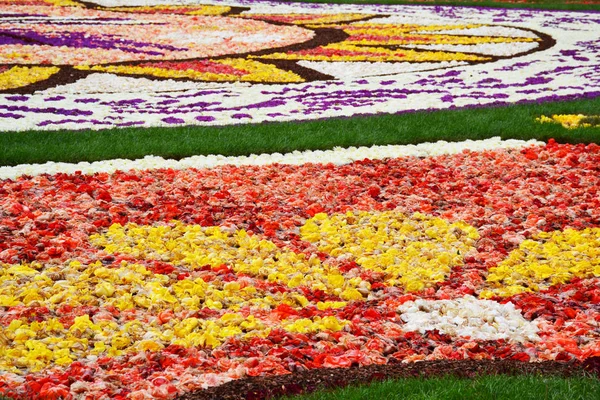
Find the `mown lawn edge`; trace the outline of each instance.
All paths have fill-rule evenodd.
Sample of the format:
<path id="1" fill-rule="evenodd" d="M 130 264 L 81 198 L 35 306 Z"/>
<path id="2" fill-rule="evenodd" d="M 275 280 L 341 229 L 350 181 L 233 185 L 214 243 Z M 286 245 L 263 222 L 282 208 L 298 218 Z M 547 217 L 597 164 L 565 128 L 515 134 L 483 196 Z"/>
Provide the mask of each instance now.
<path id="1" fill-rule="evenodd" d="M 600 128 L 567 129 L 557 124 L 541 124 L 535 120 L 541 115 L 566 114 L 577 114 L 596 115 L 600 109 L 600 98 L 560 102 L 519 104 L 506 106 L 456 109 L 378 115 L 296 122 L 250 124 L 217 127 L 191 126 L 156 128 L 132 128 L 92 131 L 37 131 L 0 133 L 0 166 L 48 162 L 88 162 L 119 158 L 136 159 L 149 155 L 178 159 L 194 155 L 220 154 L 230 156 L 310 150 L 322 150 L 340 147 L 398 144 L 414 144 L 422 142 L 476 140 L 499 136 L 505 139 L 535 139 L 546 141 L 551 138 L 559 142 L 578 143 L 600 142 Z"/>

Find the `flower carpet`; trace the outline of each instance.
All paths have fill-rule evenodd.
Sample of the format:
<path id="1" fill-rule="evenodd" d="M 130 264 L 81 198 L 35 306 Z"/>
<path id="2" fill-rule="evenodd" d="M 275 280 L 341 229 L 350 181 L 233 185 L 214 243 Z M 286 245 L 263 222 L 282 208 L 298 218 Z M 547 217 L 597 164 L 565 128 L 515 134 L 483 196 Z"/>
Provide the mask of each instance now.
<path id="1" fill-rule="evenodd" d="M 0 181 L 0 263 L 0 322 L 3 327 L 0 345 L 0 392 L 19 398 L 168 398 L 244 377 L 287 374 L 298 371 L 426 360 L 457 360 L 582 361 L 600 356 L 600 198 L 600 146 L 492 140 L 448 146 L 444 143 L 420 146 L 420 155 L 352 160 L 352 154 L 324 163 L 286 163 L 286 158 L 261 165 L 226 165 L 209 168 L 162 168 L 158 161 L 152 169 L 109 172 L 23 175 Z"/>
<path id="2" fill-rule="evenodd" d="M 476 370 L 482 365 L 566 374 L 600 364 L 600 145 L 496 139 L 366 147 L 231 157 L 208 155 L 173 160 L 150 156 L 143 159 L 0 166 L 0 395 L 18 399 L 156 399 L 223 398 L 227 384 L 266 380 L 282 394 L 305 390 L 293 379 L 324 373 L 339 381 L 349 368 L 384 376 L 440 368 Z M 0 0 L 0 129 L 10 131 L 117 128 L 131 126 L 220 125 L 283 121 L 598 97 L 600 93 L 600 14 L 592 12 L 450 7 L 303 4 L 254 1 L 134 0 Z M 569 114 L 538 117 L 538 123 L 597 129 L 597 115 Z"/>
<path id="3" fill-rule="evenodd" d="M 326 5 L 253 1 L 99 0 L 90 3 L 73 0 L 0 0 L 0 122 L 3 130 L 99 129 L 129 126 L 220 125 L 327 118 L 331 117 L 567 99 L 574 97 L 597 97 L 600 92 L 599 14 L 591 12 L 451 7 L 352 5 Z"/>

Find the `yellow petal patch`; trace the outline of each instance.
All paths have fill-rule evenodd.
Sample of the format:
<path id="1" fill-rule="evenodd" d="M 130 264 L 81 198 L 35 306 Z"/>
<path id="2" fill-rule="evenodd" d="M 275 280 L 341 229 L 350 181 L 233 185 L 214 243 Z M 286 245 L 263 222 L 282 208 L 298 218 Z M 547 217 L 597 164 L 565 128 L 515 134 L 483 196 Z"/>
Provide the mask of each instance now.
<path id="1" fill-rule="evenodd" d="M 587 116 L 582 114 L 563 114 L 559 115 L 553 115 L 550 117 L 543 115 L 537 119 L 536 117 L 536 122 L 543 123 L 550 123 L 559 124 L 568 129 L 586 128 L 595 127 L 600 127 L 600 115 L 591 116 Z"/>
<path id="2" fill-rule="evenodd" d="M 381 62 L 431 62 L 454 61 L 486 61 L 492 59 L 489 57 L 460 53 L 437 51 L 419 51 L 407 49 L 390 49 L 382 47 L 359 46 L 343 42 L 327 45 L 319 48 L 315 51 L 304 51 L 284 53 L 274 53 L 262 56 L 249 56 L 252 58 L 271 59 L 294 60 L 325 61 L 358 61 Z"/>
<path id="3" fill-rule="evenodd" d="M 79 2 L 75 0 L 45 0 L 43 1 L 47 3 L 54 6 L 75 7 L 82 7 L 83 5 Z"/>
<path id="4" fill-rule="evenodd" d="M 199 15 L 221 15 L 231 11 L 231 7 L 227 6 L 206 5 L 190 6 L 164 5 L 157 5 L 155 6 L 142 6 L 120 7 L 111 7 L 103 8 L 103 10 L 114 12 L 146 13 L 156 13 L 158 12 L 172 14 Z"/>
<path id="5" fill-rule="evenodd" d="M 518 249 L 513 250 L 506 259 L 495 267 L 490 269 L 487 279 L 486 289 L 480 293 L 480 298 L 489 298 L 495 296 L 510 296 L 525 292 L 532 292 L 546 289 L 554 285 L 567 283 L 573 278 L 587 278 L 600 277 L 600 228 L 589 228 L 581 231 L 570 229 L 548 233 L 542 232 L 532 240 L 526 240 L 521 243 Z"/>
<path id="6" fill-rule="evenodd" d="M 37 82 L 44 81 L 61 70 L 57 67 L 27 67 L 15 66 L 6 71 L 0 73 L 0 90 L 13 89 L 26 86 Z"/>
<path id="7" fill-rule="evenodd" d="M 140 258 L 158 260 L 176 263 L 195 269 L 208 265 L 217 268 L 224 264 L 230 266 L 238 274 L 245 274 L 279 283 L 291 288 L 305 286 L 315 290 L 322 290 L 330 294 L 340 295 L 344 289 L 364 287 L 368 284 L 360 279 L 349 280 L 344 278 L 336 268 L 323 263 L 316 256 L 308 258 L 305 254 L 292 252 L 280 248 L 272 242 L 256 236 L 252 236 L 241 230 L 234 233 L 224 231 L 217 227 L 203 227 L 196 225 L 187 225 L 174 220 L 170 225 L 164 226 L 112 225 L 104 235 L 93 235 L 90 239 L 92 243 L 110 253 L 130 254 Z M 210 303 L 213 308 L 219 308 L 219 303 Z"/>
<path id="8" fill-rule="evenodd" d="M 350 22 L 365 19 L 374 15 L 355 13 L 327 14 L 259 14 L 243 13 L 239 17 L 247 18 L 270 21 L 285 21 L 285 23 L 300 25 L 310 25 L 310 27 L 320 27 L 326 24 L 334 24 L 333 27 L 338 27 L 338 23 Z"/>
<path id="9" fill-rule="evenodd" d="M 169 79 L 187 79 L 197 81 L 232 82 L 236 81 L 245 82 L 286 83 L 293 83 L 304 82 L 303 78 L 293 72 L 280 69 L 273 65 L 251 60 L 239 58 L 230 58 L 226 59 L 212 60 L 211 63 L 220 64 L 234 68 L 242 73 L 237 74 L 219 73 L 189 69 L 171 69 L 158 67 L 144 66 L 111 65 L 107 66 L 80 66 L 75 68 L 82 70 L 87 70 L 112 73 L 117 74 L 151 76 Z"/>
<path id="10" fill-rule="evenodd" d="M 384 282 L 389 285 L 403 286 L 407 291 L 418 291 L 431 286 L 435 283 L 444 281 L 453 266 L 462 264 L 463 255 L 472 249 L 479 236 L 475 228 L 463 222 L 450 223 L 443 219 L 416 213 L 409 217 L 394 211 L 380 213 L 366 212 L 351 212 L 329 216 L 325 214 L 318 214 L 306 222 L 300 231 L 302 239 L 316 244 L 319 250 L 333 256 L 346 258 L 350 255 L 361 267 L 384 274 Z M 340 297 L 345 300 L 358 300 L 362 294 L 353 288 L 346 288 Z"/>

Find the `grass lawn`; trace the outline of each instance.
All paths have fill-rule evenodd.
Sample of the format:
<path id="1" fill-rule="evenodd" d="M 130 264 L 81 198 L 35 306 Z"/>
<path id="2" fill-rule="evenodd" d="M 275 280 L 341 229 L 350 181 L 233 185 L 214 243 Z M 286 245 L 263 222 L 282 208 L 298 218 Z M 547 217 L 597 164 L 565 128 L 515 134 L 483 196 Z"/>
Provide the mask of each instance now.
<path id="1" fill-rule="evenodd" d="M 287 397 L 291 400 L 336 400 L 340 399 L 349 400 L 369 399 L 436 400 L 466 400 L 470 399 L 489 400 L 591 400 L 600 398 L 600 380 L 589 377 L 566 378 L 532 376 L 485 376 L 471 380 L 448 377 L 441 377 L 426 379 L 419 378 L 380 382 L 362 386 L 356 386 L 327 391 L 321 391 L 306 395 Z"/>

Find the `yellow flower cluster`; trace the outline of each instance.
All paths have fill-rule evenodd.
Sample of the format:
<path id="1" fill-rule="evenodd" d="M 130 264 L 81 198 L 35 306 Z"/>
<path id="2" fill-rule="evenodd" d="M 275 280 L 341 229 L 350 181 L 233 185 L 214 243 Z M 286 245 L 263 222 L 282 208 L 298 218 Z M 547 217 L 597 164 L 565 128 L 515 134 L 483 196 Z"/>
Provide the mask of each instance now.
<path id="1" fill-rule="evenodd" d="M 393 45 L 441 44 L 462 45 L 468 45 L 494 43 L 532 42 L 536 39 L 523 37 L 506 37 L 474 36 L 443 34 L 429 33 L 436 30 L 459 29 L 469 29 L 476 28 L 476 25 L 452 26 L 448 27 L 442 26 L 422 26 L 394 24 L 394 25 L 381 24 L 357 23 L 345 28 L 346 33 L 353 35 L 365 35 L 375 37 L 371 40 L 366 39 L 358 40 L 353 40 L 350 38 L 344 42 L 351 44 L 374 45 L 380 44 Z"/>
<path id="2" fill-rule="evenodd" d="M 316 244 L 319 250 L 332 256 L 346 258 L 350 255 L 363 268 L 383 273 L 386 284 L 403 286 L 407 291 L 418 291 L 435 283 L 445 280 L 453 266 L 461 264 L 465 253 L 472 249 L 479 236 L 475 228 L 463 222 L 450 223 L 443 219 L 416 213 L 409 217 L 394 211 L 376 213 L 363 211 L 329 216 L 323 213 L 317 214 L 300 229 L 302 239 Z"/>
<path id="3" fill-rule="evenodd" d="M 339 24 L 323 25 L 319 27 L 342 28 L 352 34 L 359 33 L 367 33 L 363 30 L 372 29 L 376 30 L 380 29 L 384 30 L 393 29 L 394 35 L 403 35 L 422 32 L 425 33 L 440 31 L 472 29 L 482 27 L 487 25 L 479 24 L 432 25 L 406 24 L 397 24 L 375 23 L 367 21 L 343 25 Z M 377 32 L 375 31 L 369 31 L 369 34 Z M 342 19 L 340 22 L 344 22 Z M 307 27 L 311 27 L 309 24 Z"/>
<path id="4" fill-rule="evenodd" d="M 312 319 L 305 318 L 299 319 L 292 323 L 284 325 L 284 329 L 290 332 L 301 333 L 313 333 L 325 330 L 336 331 L 342 330 L 348 323 L 347 321 L 341 321 L 331 315 L 323 318 L 317 316 Z"/>
<path id="5" fill-rule="evenodd" d="M 198 81 L 213 81 L 217 82 L 230 81 L 253 82 L 278 83 L 297 83 L 304 82 L 303 78 L 293 72 L 280 69 L 273 65 L 251 60 L 247 60 L 242 58 L 229 58 L 225 59 L 212 60 L 211 63 L 229 66 L 243 72 L 243 75 L 237 75 L 224 73 L 210 72 L 192 69 L 188 69 L 184 70 L 145 66 L 111 65 L 107 66 L 77 66 L 76 69 L 87 71 L 96 71 L 120 74 L 152 76 L 171 79 L 179 79 L 183 78 Z"/>
<path id="6" fill-rule="evenodd" d="M 339 18 L 337 23 L 326 24 L 326 21 L 306 21 L 306 26 L 310 28 L 320 28 L 327 27 L 344 30 L 350 36 L 342 42 L 329 44 L 309 53 L 301 52 L 274 53 L 258 57 L 265 59 L 301 60 L 320 61 L 349 61 L 388 62 L 394 61 L 407 62 L 481 61 L 489 61 L 490 57 L 450 51 L 437 51 L 415 50 L 408 48 L 392 49 L 387 46 L 420 45 L 440 44 L 447 45 L 471 45 L 501 43 L 530 42 L 538 40 L 526 37 L 501 37 L 456 35 L 435 33 L 441 31 L 478 28 L 483 25 L 436 25 L 426 26 L 411 24 L 391 24 L 355 23 L 350 25 L 342 24 L 343 20 Z M 347 18 L 355 18 L 352 14 Z M 301 19 L 295 23 L 302 23 Z"/>
<path id="7" fill-rule="evenodd" d="M 227 313 L 215 321 L 199 319 L 194 317 L 181 320 L 174 319 L 163 325 L 150 321 L 133 320 L 119 325 L 115 320 L 96 320 L 85 314 L 76 318 L 73 324 L 67 330 L 58 319 L 54 318 L 41 322 L 26 323 L 15 319 L 4 331 L 0 345 L 0 369 L 19 373 L 23 367 L 33 372 L 38 371 L 52 364 L 61 365 L 68 365 L 76 360 L 100 355 L 117 356 L 127 353 L 135 353 L 141 351 L 157 351 L 172 343 L 186 347 L 199 346 L 216 347 L 229 337 L 238 336 L 245 338 L 256 336 L 266 337 L 270 331 L 263 323 L 251 315 L 245 318 L 241 314 Z M 321 324 L 323 330 L 336 324 Z"/>
<path id="8" fill-rule="evenodd" d="M 75 7 L 81 7 L 83 6 L 80 2 L 72 0 L 45 0 L 43 1 L 47 3 L 54 6 Z"/>
<path id="9" fill-rule="evenodd" d="M 0 73 L 0 90 L 4 90 L 17 88 L 48 79 L 51 76 L 57 73 L 60 69 L 57 67 L 25 67 L 15 66 L 4 72 Z M 7 54 L 3 55 L 0 55 L 0 63 L 3 58 L 9 58 L 9 60 L 4 60 L 10 63 L 10 58 L 14 56 L 19 58 L 28 56 L 24 54 Z"/>
<path id="10" fill-rule="evenodd" d="M 218 346 L 227 338 L 235 336 L 243 338 L 268 335 L 271 329 L 278 326 L 294 332 L 311 332 L 342 329 L 348 322 L 331 317 L 294 321 L 263 321 L 252 315 L 245 317 L 237 311 L 244 307 L 267 312 L 283 303 L 296 308 L 308 306 L 310 301 L 298 293 L 270 293 L 256 288 L 243 279 L 227 282 L 217 280 L 206 282 L 200 277 L 180 281 L 161 274 L 154 274 L 141 265 L 123 262 L 119 268 L 107 268 L 98 262 L 85 266 L 75 260 L 67 265 L 45 266 L 40 264 L 20 265 L 3 265 L 0 269 L 0 306 L 47 306 L 51 311 L 63 306 L 96 306 L 106 309 L 112 307 L 136 317 L 123 322 L 104 310 L 91 318 L 86 314 L 75 318 L 74 322 L 68 329 L 58 319 L 53 317 L 41 322 L 28 323 L 23 320 L 15 320 L 0 334 L 0 369 L 20 372 L 23 367 L 35 372 L 52 364 L 67 365 L 77 359 L 104 354 L 112 356 L 141 351 L 156 351 L 170 344 L 185 346 Z M 213 321 L 187 316 L 204 307 L 225 312 Z M 337 308 L 346 304 L 342 302 L 317 303 L 317 309 Z"/>
<path id="11" fill-rule="evenodd" d="M 532 292 L 546 289 L 551 286 L 568 282 L 574 277 L 585 278 L 600 277 L 600 228 L 590 228 L 580 231 L 569 229 L 547 233 L 543 232 L 538 234 L 535 240 L 526 240 L 503 261 L 496 267 L 490 269 L 486 282 L 489 288 L 480 293 L 480 298 L 489 298 L 495 296 L 509 296 L 525 292 Z"/>
<path id="12" fill-rule="evenodd" d="M 306 25 L 312 28 L 318 28 L 323 26 L 323 24 L 333 24 L 331 27 L 337 28 L 339 23 L 349 22 L 368 18 L 373 16 L 372 14 L 352 13 L 328 14 L 317 15 L 315 14 L 263 14 L 245 13 L 240 15 L 241 18 L 262 19 L 270 20 L 279 18 L 283 19 L 288 23 L 299 25 Z"/>
<path id="13" fill-rule="evenodd" d="M 486 61 L 491 59 L 488 57 L 455 52 L 433 51 L 419 51 L 408 49 L 400 49 L 398 50 L 381 47 L 367 47 L 351 44 L 347 42 L 341 42 L 323 46 L 321 54 L 305 54 L 301 52 L 291 53 L 274 53 L 262 56 L 251 56 L 251 58 L 294 60 L 325 61 L 358 61 L 381 62 L 389 62 L 393 61 L 410 62 L 451 61 Z"/>
<path id="14" fill-rule="evenodd" d="M 343 300 L 360 300 L 370 289 L 369 283 L 358 278 L 346 279 L 337 268 L 322 263 L 316 255 L 309 257 L 301 253 L 295 253 L 278 247 L 272 242 L 249 234 L 243 230 L 231 233 L 216 227 L 202 227 L 198 225 L 187 225 L 174 220 L 172 225 L 158 226 L 139 226 L 131 223 L 123 227 L 118 224 L 112 225 L 104 235 L 93 235 L 90 239 L 94 245 L 104 248 L 106 252 L 128 254 L 138 258 L 158 260 L 179 264 L 194 269 L 209 265 L 215 268 L 224 264 L 231 267 L 235 272 L 283 284 L 291 288 L 302 286 L 340 296 Z"/>
<path id="15" fill-rule="evenodd" d="M 154 13 L 157 11 L 163 11 L 176 14 L 183 10 L 182 14 L 191 15 L 220 15 L 231 11 L 231 7 L 227 6 L 207 5 L 193 5 L 189 6 L 167 5 L 157 5 L 153 6 L 142 6 L 120 7 L 108 7 L 103 10 L 110 11 L 137 13 Z"/>
<path id="16" fill-rule="evenodd" d="M 564 128 L 571 129 L 583 128 L 596 127 L 600 127 L 600 121 L 596 123 L 592 123 L 591 121 L 596 120 L 600 120 L 600 116 L 588 116 L 581 114 L 564 114 L 560 115 L 553 115 L 550 117 L 543 115 L 537 119 L 536 117 L 536 122 L 543 123 L 548 123 L 561 124 Z"/>

